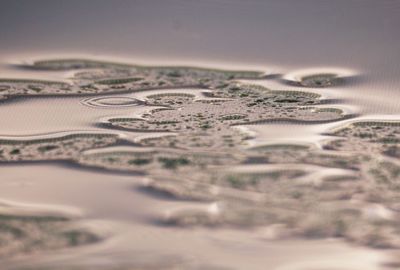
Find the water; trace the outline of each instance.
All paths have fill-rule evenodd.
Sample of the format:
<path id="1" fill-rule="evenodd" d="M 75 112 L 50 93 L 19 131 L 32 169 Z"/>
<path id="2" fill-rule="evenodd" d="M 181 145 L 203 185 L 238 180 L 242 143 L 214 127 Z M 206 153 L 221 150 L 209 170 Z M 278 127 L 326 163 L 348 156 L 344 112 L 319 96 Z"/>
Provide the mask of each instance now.
<path id="1" fill-rule="evenodd" d="M 0 78 L 26 78 L 72 82 L 73 71 L 38 71 L 20 68 L 18 64 L 31 62 L 38 59 L 85 58 L 148 65 L 177 65 L 235 70 L 255 70 L 270 75 L 263 79 L 240 81 L 261 85 L 274 90 L 304 91 L 320 94 L 322 98 L 335 100 L 335 104 L 319 104 L 314 108 L 338 108 L 351 117 L 337 121 L 308 124 L 284 122 L 245 125 L 237 128 L 253 135 L 242 148 L 280 144 L 304 144 L 320 151 L 333 134 L 326 134 L 343 125 L 368 120 L 400 120 L 400 67 L 399 3 L 392 1 L 339 1 L 331 2 L 311 0 L 297 1 L 241 1 L 237 0 L 201 1 L 119 1 L 69 2 L 44 0 L 32 2 L 2 1 L 0 39 Z M 397 269 L 386 267 L 397 260 L 398 251 L 372 248 L 366 243 L 350 243 L 342 238 L 321 237 L 316 239 L 298 236 L 279 237 L 279 224 L 240 228 L 229 226 L 198 226 L 186 228 L 179 226 L 160 226 L 159 219 L 186 211 L 213 214 L 225 198 L 219 197 L 221 193 L 244 200 L 264 199 L 265 195 L 253 190 L 241 191 L 216 185 L 213 200 L 179 200 L 144 190 L 152 176 L 123 171 L 113 163 L 101 169 L 94 163 L 89 166 L 77 156 L 73 161 L 30 161 L 2 163 L 0 169 L 0 200 L 11 206 L 11 212 L 20 210 L 32 213 L 57 213 L 76 218 L 78 223 L 104 237 L 99 243 L 6 258 L 1 264 L 4 269 L 15 269 L 73 267 L 80 269 L 112 269 L 125 266 L 141 269 L 260 269 L 289 270 L 330 269 Z M 115 118 L 136 118 L 158 106 L 148 107 L 143 103 L 149 95 L 170 93 L 191 94 L 198 100 L 206 99 L 201 93 L 211 91 L 200 88 L 173 88 L 91 96 L 70 96 L 20 97 L 0 102 L 0 138 L 11 140 L 57 138 L 64 134 L 105 133 L 117 134 L 123 142 L 120 146 L 105 146 L 100 149 L 84 151 L 86 155 L 135 150 L 143 138 L 161 136 L 165 133 L 145 133 L 107 126 L 108 120 Z M 366 170 L 363 164 L 358 172 L 319 164 L 289 163 L 276 164 L 224 165 L 223 169 L 233 173 L 273 171 L 278 168 L 304 170 L 311 172 L 295 181 L 322 185 L 326 176 L 358 175 Z M 348 78 L 345 83 L 323 88 L 308 88 L 291 84 L 284 80 L 297 80 L 301 75 L 332 73 Z M 370 204 L 353 198 L 349 204 L 369 211 Z M 189 171 L 176 176 L 197 176 Z M 163 175 L 155 168 L 153 178 Z M 385 202 L 377 201 L 386 207 Z"/>

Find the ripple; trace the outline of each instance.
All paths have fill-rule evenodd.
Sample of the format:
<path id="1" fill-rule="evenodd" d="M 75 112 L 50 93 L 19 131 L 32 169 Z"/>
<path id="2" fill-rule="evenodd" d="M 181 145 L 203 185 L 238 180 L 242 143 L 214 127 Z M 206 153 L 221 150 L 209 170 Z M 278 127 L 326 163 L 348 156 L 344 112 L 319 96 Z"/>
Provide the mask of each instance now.
<path id="1" fill-rule="evenodd" d="M 96 97 L 94 98 L 88 98 L 83 100 L 82 103 L 85 105 L 92 107 L 109 107 L 113 108 L 118 107 L 123 107 L 136 106 L 140 104 L 141 103 L 138 99 L 127 97 Z"/>

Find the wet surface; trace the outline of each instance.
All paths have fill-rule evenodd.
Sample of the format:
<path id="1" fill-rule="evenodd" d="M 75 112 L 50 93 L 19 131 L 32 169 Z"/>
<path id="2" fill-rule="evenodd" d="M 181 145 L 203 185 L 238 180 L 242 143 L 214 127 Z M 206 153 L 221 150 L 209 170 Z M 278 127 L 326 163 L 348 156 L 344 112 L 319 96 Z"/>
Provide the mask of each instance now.
<path id="1" fill-rule="evenodd" d="M 92 43 L 107 44 L 115 34 L 111 31 L 99 43 L 98 25 L 89 27 L 93 40 L 82 34 L 85 28 L 77 28 L 75 34 L 81 36 L 78 49 L 70 38 L 59 36 L 53 49 L 46 40 L 53 30 L 38 17 L 34 31 L 39 36 L 26 38 L 30 40 L 41 40 L 43 47 L 28 43 L 31 53 L 18 42 L 21 37 L 2 30 L 9 37 L 0 53 L 0 257 L 2 268 L 9 270 L 63 269 L 68 270 L 197 269 L 271 269 L 277 270 L 348 269 L 397 269 L 400 245 L 400 160 L 400 119 L 398 103 L 398 44 L 396 4 L 366 2 L 361 4 L 339 2 L 335 5 L 316 1 L 261 2 L 222 1 L 201 3 L 173 1 L 156 5 L 140 2 L 115 10 L 117 20 L 110 22 L 107 29 L 120 29 L 120 33 L 136 33 L 135 47 L 129 38 L 113 38 L 111 50 L 87 45 Z M 19 4 L 7 3 L 8 8 L 24 18 L 15 25 L 25 25 L 32 16 L 54 9 L 52 2 L 43 1 L 42 10 L 32 6 L 29 15 Z M 78 10 L 87 11 L 88 25 L 99 20 L 85 4 L 64 4 L 64 15 L 54 20 L 56 25 Z M 156 27 L 151 19 L 140 15 L 144 10 L 166 23 Z M 105 10 L 108 5 L 99 0 L 96 10 L 106 18 L 110 16 Z M 164 41 L 164 46 L 155 48 L 147 33 L 156 30 L 152 38 Z M 131 10 L 130 19 L 123 22 L 127 10 Z M 201 19 L 196 17 L 200 10 L 207 11 Z M 132 22 L 147 22 L 147 28 Z M 336 39 L 328 33 L 341 33 Z"/>
<path id="2" fill-rule="evenodd" d="M 336 238 L 357 244 L 354 255 L 362 247 L 395 249 L 399 247 L 396 180 L 397 168 L 398 122 L 357 120 L 357 114 L 340 108 L 341 100 L 324 97 L 312 91 L 276 90 L 236 80 L 230 77 L 215 78 L 214 72 L 202 68 L 202 80 L 210 83 L 191 89 L 172 88 L 156 90 L 131 88 L 136 81 L 114 79 L 137 68 L 102 61 L 103 72 L 86 70 L 84 80 L 90 80 L 92 72 L 97 74 L 95 81 L 84 83 L 111 81 L 127 93 L 85 98 L 87 92 L 75 93 L 83 96 L 57 98 L 57 87 L 52 98 L 27 94 L 20 100 L 11 100 L 4 104 L 5 116 L 2 121 L 10 122 L 18 107 L 22 109 L 36 102 L 39 110 L 45 108 L 53 113 L 36 112 L 37 119 L 27 126 L 29 118 L 21 116 L 1 139 L 2 178 L 10 180 L 3 183 L 2 193 L 6 200 L 55 205 L 65 205 L 81 209 L 83 219 L 95 229 L 90 233 L 80 230 L 62 233 L 70 238 L 66 243 L 74 246 L 83 245 L 88 241 L 101 241 L 83 248 L 96 258 L 98 254 L 89 247 L 100 248 L 124 235 L 133 237 L 132 232 L 149 230 L 159 233 L 167 229 L 171 235 L 179 235 L 189 230 L 221 236 L 228 229 L 234 235 L 248 234 L 252 238 L 263 238 L 260 230 L 267 232 L 266 240 L 281 244 L 289 239 L 305 244 L 314 239 L 321 239 L 313 248 Z M 32 216 L 45 236 L 39 236 L 44 245 L 35 244 L 33 248 L 14 250 L 16 258 L 28 255 L 34 259 L 34 249 L 46 254 L 46 247 L 56 248 L 51 236 L 52 229 L 40 221 L 40 216 L 33 215 L 3 218 L 3 232 L 23 241 L 23 246 L 29 246 L 32 241 L 29 233 L 38 236 L 28 218 Z M 76 265 L 76 267 L 138 267 L 151 269 L 168 267 L 201 268 L 205 257 L 197 256 L 187 264 L 187 254 L 177 251 L 158 254 L 151 245 L 146 250 L 162 261 L 154 266 L 148 261 L 129 260 L 123 256 L 110 266 Z M 83 119 L 78 112 L 70 121 L 81 120 L 73 129 L 68 131 L 57 124 L 61 117 L 66 117 L 58 104 L 74 106 L 87 114 Z M 317 74 L 315 78 L 308 74 L 306 87 L 316 88 L 333 86 L 333 77 Z M 148 246 L 151 239 L 144 239 L 140 243 L 128 246 L 119 242 L 109 249 L 125 253 Z M 71 67 L 68 60 L 55 60 L 40 69 L 55 69 L 55 63 L 68 63 L 67 68 L 91 67 L 83 60 Z M 11 269 L 25 269 L 17 258 L 9 262 Z M 278 267 L 291 267 L 292 263 L 267 261 L 263 262 Z M 284 130 L 286 126 L 297 127 L 299 139 Z M 27 237 L 20 239 L 20 226 L 29 226 Z M 44 133 L 29 134 L 33 126 Z M 41 259 L 37 265 L 56 263 Z M 61 248 L 66 245 L 62 238 L 56 242 Z M 196 75 L 186 75 L 185 80 L 196 79 Z M 9 83 L 20 87 L 20 80 Z M 213 264 L 217 267 L 227 264 L 218 262 Z M 11 252 L 8 244 L 3 252 Z M 26 178 L 26 171 L 35 176 Z M 62 261 L 63 253 L 62 249 L 58 252 Z M 77 85 L 83 85 L 78 77 Z M 52 86 L 47 89 L 51 96 Z M 5 135 L 17 132 L 16 136 Z M 304 260 L 305 268 L 310 263 Z M 182 76 L 174 73 L 173 78 Z M 382 155 L 376 160 L 375 154 Z"/>

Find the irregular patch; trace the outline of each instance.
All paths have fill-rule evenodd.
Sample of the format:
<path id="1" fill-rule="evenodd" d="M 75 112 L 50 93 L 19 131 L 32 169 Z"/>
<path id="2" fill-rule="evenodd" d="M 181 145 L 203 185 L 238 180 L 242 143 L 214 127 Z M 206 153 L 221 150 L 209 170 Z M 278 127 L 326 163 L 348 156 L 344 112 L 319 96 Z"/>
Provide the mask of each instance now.
<path id="1" fill-rule="evenodd" d="M 326 145 L 326 149 L 355 151 L 367 152 L 372 154 L 377 153 L 385 154 L 389 156 L 398 157 L 397 154 L 398 148 L 400 144 L 400 122 L 377 122 L 371 121 L 369 122 L 359 122 L 351 124 L 346 127 L 337 130 L 331 133 L 332 135 L 340 137 L 338 138 L 340 139 L 334 140 Z"/>
<path id="2" fill-rule="evenodd" d="M 178 136 L 166 136 L 142 140 L 141 143 L 147 146 L 193 149 L 222 148 L 233 148 L 243 145 L 249 137 L 230 127 L 239 125 L 260 124 L 276 121 L 301 121 L 307 123 L 316 123 L 334 121 L 347 117 L 341 110 L 332 108 L 319 108 L 309 107 L 310 104 L 320 104 L 319 96 L 311 93 L 291 91 L 271 91 L 263 87 L 251 85 L 238 85 L 233 91 L 231 87 L 206 94 L 214 100 L 196 100 L 191 96 L 180 94 L 176 96 L 167 94 L 147 96 L 150 104 L 167 107 L 164 109 L 157 109 L 145 114 L 140 118 L 113 118 L 108 121 L 112 126 L 138 132 L 178 132 Z M 170 100 L 177 98 L 174 102 Z M 214 102 L 219 100 L 224 102 Z"/>
<path id="3" fill-rule="evenodd" d="M 285 83 L 289 85 L 305 87 L 316 88 L 320 88 L 331 87 L 341 85 L 347 82 L 351 78 L 355 78 L 355 72 L 350 70 L 341 69 L 323 68 L 318 69 L 310 69 L 302 70 L 290 73 L 284 76 L 282 80 Z"/>
<path id="4" fill-rule="evenodd" d="M 50 251 L 57 249 L 69 248 L 97 242 L 100 240 L 100 237 L 80 226 L 73 219 L 62 216 L 53 215 L 23 214 L 16 214 L 0 213 L 0 258 L 9 258 L 41 252 Z"/>
<path id="5" fill-rule="evenodd" d="M 118 139 L 118 135 L 108 134 L 73 134 L 64 136 L 45 139 L 23 140 L 0 140 L 0 162 L 19 161 L 55 160 L 69 160 L 76 159 L 82 151 L 89 149 L 102 147 L 116 143 Z"/>
<path id="6" fill-rule="evenodd" d="M 187 87 L 194 87 L 213 88 L 223 82 L 241 79 L 255 79 L 263 77 L 263 73 L 259 72 L 239 71 L 232 71 L 190 67 L 172 67 L 144 66 L 79 59 L 56 59 L 52 60 L 37 61 L 30 65 L 25 65 L 21 67 L 37 70 L 48 70 L 53 71 L 89 69 L 86 71 L 75 73 L 74 77 L 70 78 L 72 83 L 55 82 L 17 79 L 0 79 L 0 100 L 13 96 L 61 95 L 88 95 L 108 93 L 117 93 L 162 88 Z"/>

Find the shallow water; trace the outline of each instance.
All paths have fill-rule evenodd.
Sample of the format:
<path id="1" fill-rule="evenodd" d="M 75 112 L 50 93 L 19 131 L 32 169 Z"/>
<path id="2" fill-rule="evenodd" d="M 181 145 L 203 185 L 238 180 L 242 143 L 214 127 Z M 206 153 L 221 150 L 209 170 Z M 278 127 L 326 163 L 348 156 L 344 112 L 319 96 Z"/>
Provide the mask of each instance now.
<path id="1" fill-rule="evenodd" d="M 35 263 L 39 265 L 70 264 L 74 262 L 93 260 L 95 265 L 104 265 L 129 262 L 134 264 L 151 265 L 156 258 L 170 257 L 174 260 L 194 263 L 195 265 L 210 264 L 231 269 L 243 269 L 247 267 L 254 269 L 265 269 L 266 264 L 272 269 L 309 269 L 314 267 L 340 269 L 380 269 L 378 264 L 385 263 L 385 252 L 353 247 L 338 240 L 290 240 L 278 241 L 268 240 L 268 232 L 261 229 L 248 231 L 223 229 L 179 229 L 151 226 L 146 223 L 151 217 L 171 209 L 201 207 L 206 208 L 206 204 L 167 201 L 146 196 L 135 189 L 142 180 L 138 177 L 101 173 L 76 169 L 58 165 L 37 165 L 20 165 L 2 166 L 0 176 L 2 180 L 0 196 L 10 202 L 17 201 L 34 205 L 39 204 L 62 206 L 67 205 L 80 211 L 96 229 L 110 235 L 108 240 L 96 247 L 79 248 L 76 252 L 58 252 L 43 256 L 7 262 L 10 266 Z M 25 175 L 28 170 L 31 176 Z M 132 254 L 143 254 L 138 257 Z"/>
<path id="2" fill-rule="evenodd" d="M 45 59 L 80 58 L 105 60 L 144 65 L 179 65 L 265 72 L 266 78 L 239 80 L 273 89 L 316 93 L 330 102 L 312 107 L 341 109 L 345 118 L 304 123 L 284 120 L 234 127 L 252 136 L 244 142 L 243 149 L 259 146 L 282 144 L 306 145 L 321 151 L 328 140 L 333 138 L 332 130 L 358 121 L 400 121 L 400 64 L 399 4 L 392 1 L 339 1 L 331 2 L 311 0 L 297 1 L 155 1 L 123 1 L 67 2 L 59 3 L 43 0 L 36 3 L 5 1 L 0 13 L 0 24 L 7 26 L 0 29 L 0 77 L 73 82 L 74 71 L 22 69 L 18 64 Z M 102 236 L 104 240 L 93 244 L 4 259 L 1 264 L 4 269 L 54 269 L 60 266 L 81 269 L 111 269 L 127 267 L 134 269 L 263 269 L 288 270 L 333 269 L 337 270 L 376 269 L 397 269 L 384 266 L 396 260 L 396 249 L 383 250 L 346 242 L 343 238 L 322 237 L 316 240 L 297 235 L 276 237 L 276 224 L 251 227 L 211 226 L 162 226 L 159 219 L 190 211 L 200 212 L 212 216 L 222 209 L 219 203 L 225 200 L 219 193 L 245 201 L 266 197 L 257 190 L 239 191 L 216 185 L 213 200 L 179 199 L 145 189 L 153 176 L 123 170 L 114 164 L 101 166 L 81 159 L 107 153 L 117 153 L 135 151 L 144 138 L 162 136 L 163 132 L 144 133 L 121 126 L 110 126 L 109 120 L 116 118 L 137 118 L 161 106 L 144 104 L 149 96 L 155 94 L 177 94 L 194 95 L 195 100 L 213 100 L 203 95 L 213 91 L 197 87 L 163 87 L 163 89 L 94 95 L 15 97 L 0 102 L 0 140 L 22 140 L 56 138 L 69 134 L 117 134 L 122 142 L 119 146 L 106 145 L 98 149 L 85 149 L 82 156 L 48 162 L 42 160 L 2 162 L 0 166 L 0 199 L 13 207 L 32 213 L 47 211 L 74 216 L 82 224 Z M 270 164 L 223 165 L 221 170 L 233 173 L 255 173 L 282 169 L 307 171 L 306 175 L 295 178 L 300 184 L 311 183 L 318 188 L 328 176 L 359 175 L 358 171 L 317 164 L 279 162 Z M 333 73 L 346 80 L 342 83 L 324 88 L 312 88 L 295 84 L 302 76 Z M 369 211 L 369 204 L 358 202 L 356 197 L 349 205 L 361 205 L 362 211 Z M 223 151 L 217 148 L 207 151 L 211 153 Z M 153 177 L 160 177 L 160 172 L 155 170 Z"/>

